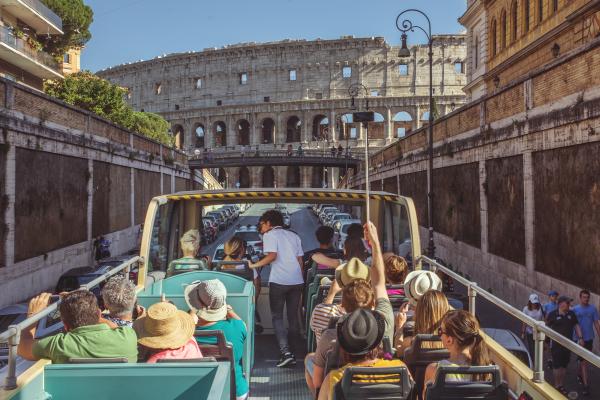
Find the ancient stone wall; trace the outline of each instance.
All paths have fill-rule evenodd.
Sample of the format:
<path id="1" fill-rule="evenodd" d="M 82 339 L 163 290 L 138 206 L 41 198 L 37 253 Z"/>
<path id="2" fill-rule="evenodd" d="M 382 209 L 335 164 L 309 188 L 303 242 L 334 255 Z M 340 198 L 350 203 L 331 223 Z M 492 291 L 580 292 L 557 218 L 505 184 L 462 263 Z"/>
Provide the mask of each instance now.
<path id="1" fill-rule="evenodd" d="M 137 245 L 140 224 L 143 220 L 148 202 L 153 196 L 172 191 L 178 182 L 196 181 L 198 185 L 204 185 L 205 179 L 199 175 L 191 175 L 185 163 L 186 157 L 179 152 L 121 128 L 88 112 L 70 106 L 19 84 L 0 78 L 0 197 L 1 201 L 0 228 L 0 307 L 24 300 L 44 290 L 53 289 L 60 275 L 69 269 L 92 264 L 92 239 L 102 234 L 112 241 L 111 252 L 116 255 L 131 249 Z"/>

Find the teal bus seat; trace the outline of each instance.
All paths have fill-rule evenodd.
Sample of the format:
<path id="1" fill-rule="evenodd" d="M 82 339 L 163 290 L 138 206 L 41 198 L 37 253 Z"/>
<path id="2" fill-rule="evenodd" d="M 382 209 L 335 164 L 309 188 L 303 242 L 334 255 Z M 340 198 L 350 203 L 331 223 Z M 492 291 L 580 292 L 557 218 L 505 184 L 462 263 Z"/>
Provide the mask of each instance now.
<path id="1" fill-rule="evenodd" d="M 167 301 L 171 301 L 180 310 L 188 311 L 189 308 L 184 298 L 183 292 L 185 287 L 193 282 L 217 279 L 223 283 L 227 290 L 227 303 L 232 306 L 234 311 L 245 323 L 248 333 L 243 357 L 244 372 L 249 381 L 254 363 L 254 345 L 255 339 L 254 335 L 255 317 L 255 290 L 253 282 L 228 273 L 213 271 L 195 271 L 173 276 L 156 282 L 142 291 L 138 293 L 138 303 L 146 308 L 155 303 L 161 301 L 161 296 L 164 294 Z"/>
<path id="2" fill-rule="evenodd" d="M 99 400 L 128 399 L 161 400 L 176 399 L 180 400 L 203 399 L 217 400 L 230 398 L 230 382 L 233 378 L 230 374 L 229 364 L 225 362 L 201 362 L 199 363 L 120 364 L 57 364 L 47 365 L 44 370 L 44 389 L 47 394 L 47 398 L 66 400 L 92 399 Z"/>

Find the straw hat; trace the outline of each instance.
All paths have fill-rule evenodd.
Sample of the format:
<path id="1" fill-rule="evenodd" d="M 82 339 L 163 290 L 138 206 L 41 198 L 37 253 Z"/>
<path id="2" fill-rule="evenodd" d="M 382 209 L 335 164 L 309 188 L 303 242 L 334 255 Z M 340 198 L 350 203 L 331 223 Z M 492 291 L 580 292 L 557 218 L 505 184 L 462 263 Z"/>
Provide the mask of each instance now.
<path id="1" fill-rule="evenodd" d="M 353 256 L 347 263 L 343 264 L 336 268 L 335 273 L 335 278 L 341 288 L 345 287 L 347 285 L 353 281 L 357 279 L 369 280 L 369 267 L 365 264 L 359 259 Z"/>
<path id="2" fill-rule="evenodd" d="M 227 290 L 221 281 L 216 278 L 211 280 L 202 281 L 195 285 L 193 284 L 187 286 L 184 290 L 184 298 L 189 307 L 204 321 L 213 322 L 224 320 L 227 314 L 227 303 L 226 305 Z"/>
<path id="3" fill-rule="evenodd" d="M 192 316 L 178 309 L 174 305 L 167 302 L 160 302 L 152 305 L 148 308 L 146 314 L 134 321 L 133 327 L 137 334 L 138 338 L 138 343 L 146 347 L 154 349 L 176 349 L 181 347 L 187 343 L 193 336 L 195 328 L 195 324 Z"/>
<path id="4" fill-rule="evenodd" d="M 414 270 L 407 275 L 404 282 L 404 286 L 405 294 L 411 304 L 415 306 L 417 302 L 428 290 L 442 290 L 442 281 L 434 272 L 426 270 Z"/>

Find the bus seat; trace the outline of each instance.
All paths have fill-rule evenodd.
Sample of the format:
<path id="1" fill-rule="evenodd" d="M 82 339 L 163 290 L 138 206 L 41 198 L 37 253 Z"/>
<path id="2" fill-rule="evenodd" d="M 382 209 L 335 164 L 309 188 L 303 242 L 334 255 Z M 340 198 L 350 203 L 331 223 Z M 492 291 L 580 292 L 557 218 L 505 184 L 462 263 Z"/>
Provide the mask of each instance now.
<path id="1" fill-rule="evenodd" d="M 113 358 L 69 358 L 68 363 L 71 364 L 88 364 L 109 363 L 128 363 L 128 359 L 123 357 L 115 357 Z"/>
<path id="2" fill-rule="evenodd" d="M 248 265 L 248 261 L 243 261 L 237 262 L 233 261 L 214 261 L 213 263 L 215 267 L 215 271 L 217 271 L 229 274 L 240 277 L 248 281 L 254 281 L 254 275 L 252 269 L 250 269 Z M 225 267 L 228 265 L 239 265 L 244 263 L 244 269 L 235 269 Z"/>
<path id="3" fill-rule="evenodd" d="M 427 347 L 427 343 L 437 343 L 441 344 L 441 340 L 439 336 L 435 335 L 421 334 L 417 334 L 413 339 L 411 346 L 405 349 L 403 359 L 410 371 L 415 382 L 415 390 L 420 399 L 423 389 L 424 377 L 427 366 L 432 363 L 448 358 L 449 354 L 448 350 L 444 348 L 431 348 Z"/>
<path id="4" fill-rule="evenodd" d="M 373 368 L 369 367 L 350 367 L 344 370 L 343 378 L 336 385 L 334 389 L 334 400 L 341 400 L 357 399 L 374 400 L 406 400 L 411 398 L 413 388 L 408 369 L 404 366 L 400 367 Z"/>
<path id="5" fill-rule="evenodd" d="M 157 282 L 146 289 L 138 293 L 138 303 L 142 306 L 147 308 L 154 303 L 161 301 L 161 295 L 164 294 L 167 301 L 171 301 L 181 310 L 187 311 L 189 308 L 182 294 L 186 286 L 195 282 L 213 279 L 219 279 L 227 289 L 227 302 L 246 325 L 248 332 L 243 358 L 244 372 L 249 380 L 254 362 L 254 345 L 255 339 L 254 335 L 255 319 L 255 290 L 253 282 L 232 274 L 215 271 L 197 271 L 177 275 Z"/>
<path id="6" fill-rule="evenodd" d="M 341 366 L 339 348 L 336 341 L 333 346 L 332 349 L 327 352 L 326 358 L 326 362 L 324 370 L 324 376 L 328 376 L 326 375 L 333 370 L 340 368 Z"/>
<path id="7" fill-rule="evenodd" d="M 172 399 L 189 400 L 198 398 L 216 400 L 230 397 L 230 380 L 234 380 L 230 373 L 229 365 L 223 362 L 204 362 L 198 363 L 124 364 L 120 363 L 98 364 L 52 364 L 44 367 L 44 390 L 52 399 L 75 400 L 89 398 L 100 400 L 125 399 L 136 399 L 153 400 Z"/>
<path id="8" fill-rule="evenodd" d="M 459 400 L 466 399 L 505 400 L 509 397 L 508 389 L 508 385 L 502 381 L 500 368 L 496 365 L 490 366 L 455 367 L 449 366 L 439 366 L 436 373 L 435 382 L 427 384 L 427 390 L 425 394 L 425 400 Z M 464 375 L 483 374 L 491 374 L 491 381 L 458 382 L 446 382 L 446 376 L 449 374 L 460 374 Z"/>
<path id="9" fill-rule="evenodd" d="M 230 363 L 230 373 L 233 378 L 235 378 L 235 360 L 232 347 L 226 340 L 222 331 L 216 330 L 198 330 L 194 332 L 194 338 L 210 338 L 216 340 L 215 344 L 198 343 L 203 356 L 208 357 L 213 357 L 218 361 L 226 361 Z M 235 379 L 231 379 L 231 398 L 235 400 L 236 388 Z"/>
<path id="10" fill-rule="evenodd" d="M 158 358 L 157 363 L 176 363 L 180 362 L 185 363 L 191 363 L 212 362 L 217 362 L 218 360 L 214 357 L 201 357 L 203 358 L 182 359 L 159 359 Z"/>

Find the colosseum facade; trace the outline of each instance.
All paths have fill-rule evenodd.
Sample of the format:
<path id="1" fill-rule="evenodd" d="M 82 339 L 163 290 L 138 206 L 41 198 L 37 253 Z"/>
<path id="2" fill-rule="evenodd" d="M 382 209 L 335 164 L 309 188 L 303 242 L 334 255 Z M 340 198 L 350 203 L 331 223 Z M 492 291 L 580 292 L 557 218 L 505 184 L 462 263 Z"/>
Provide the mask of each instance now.
<path id="1" fill-rule="evenodd" d="M 367 134 L 369 151 L 373 151 L 421 126 L 428 117 L 428 94 L 429 76 L 427 46 L 421 45 L 411 47 L 412 57 L 403 59 L 398 57 L 399 46 L 390 46 L 383 37 L 355 38 L 349 36 L 334 40 L 288 40 L 260 44 L 246 43 L 194 52 L 158 56 L 152 60 L 130 63 L 99 71 L 99 75 L 127 89 L 129 102 L 135 109 L 158 113 L 169 121 L 178 146 L 190 154 L 208 151 L 215 155 L 224 152 L 254 151 L 257 145 L 262 150 L 296 148 L 329 150 L 332 146 L 364 151 Z M 435 35 L 434 39 L 433 60 L 433 81 L 436 115 L 442 115 L 465 103 L 462 87 L 466 84 L 466 47 L 464 35 Z M 268 166 L 261 167 L 224 168 L 213 172 L 227 185 L 245 187 L 306 187 L 335 186 L 345 171 L 336 168 Z M 367 124 L 352 123 L 351 112 L 366 110 L 367 98 L 370 111 L 375 111 L 375 121 Z M 347 89 L 357 82 L 365 87 L 353 101 Z"/>

